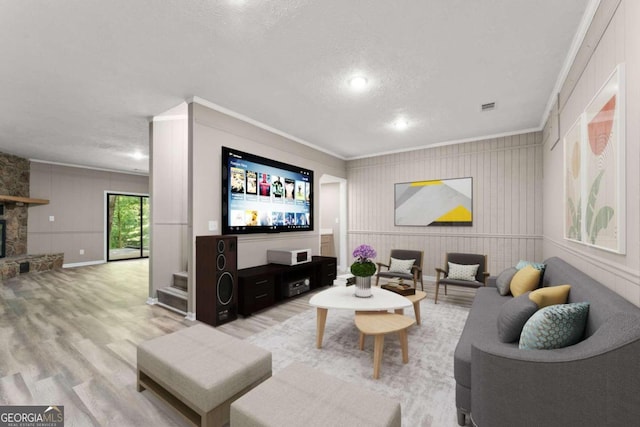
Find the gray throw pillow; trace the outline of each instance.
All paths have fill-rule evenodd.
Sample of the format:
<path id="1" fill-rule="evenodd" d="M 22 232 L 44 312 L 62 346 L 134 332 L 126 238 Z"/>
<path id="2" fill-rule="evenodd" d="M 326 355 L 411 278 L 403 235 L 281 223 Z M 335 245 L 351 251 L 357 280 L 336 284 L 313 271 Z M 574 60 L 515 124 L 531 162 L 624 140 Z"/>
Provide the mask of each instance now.
<path id="1" fill-rule="evenodd" d="M 505 296 L 510 293 L 510 284 L 513 277 L 519 270 L 514 267 L 512 267 L 507 269 L 500 273 L 496 280 L 496 286 L 500 295 Z"/>
<path id="2" fill-rule="evenodd" d="M 508 343 L 518 341 L 524 326 L 527 322 L 538 310 L 537 304 L 529 299 L 529 291 L 506 302 L 501 308 L 497 320 L 498 337 L 501 342 Z"/>

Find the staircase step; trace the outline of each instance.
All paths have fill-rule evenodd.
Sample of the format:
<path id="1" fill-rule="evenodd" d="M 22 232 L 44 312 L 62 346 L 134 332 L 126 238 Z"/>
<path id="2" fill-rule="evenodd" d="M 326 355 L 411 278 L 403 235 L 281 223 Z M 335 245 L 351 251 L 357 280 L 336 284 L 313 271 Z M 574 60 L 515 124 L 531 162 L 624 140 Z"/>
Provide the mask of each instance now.
<path id="1" fill-rule="evenodd" d="M 167 287 L 163 288 L 157 290 L 158 302 L 163 305 L 171 307 L 184 313 L 186 313 L 188 308 L 187 303 L 187 292 L 179 288 L 172 286 Z"/>
<path id="2" fill-rule="evenodd" d="M 188 276 L 188 272 L 184 271 L 186 272 L 182 272 L 174 273 L 173 276 L 173 287 L 174 287 L 187 291 Z"/>

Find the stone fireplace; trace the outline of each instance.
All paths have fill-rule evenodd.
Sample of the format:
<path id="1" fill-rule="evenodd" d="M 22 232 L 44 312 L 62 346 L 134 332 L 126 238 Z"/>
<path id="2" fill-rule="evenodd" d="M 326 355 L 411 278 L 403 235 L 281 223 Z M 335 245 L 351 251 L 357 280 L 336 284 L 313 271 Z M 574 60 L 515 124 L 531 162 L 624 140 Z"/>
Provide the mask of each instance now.
<path id="1" fill-rule="evenodd" d="M 30 171 L 30 164 L 29 160 L 16 156 L 0 153 L 0 240 L 0 280 L 10 278 L 28 269 L 40 271 L 48 269 L 62 267 L 64 254 L 40 255 L 27 255 L 28 203 L 23 200 L 29 200 Z"/>
<path id="2" fill-rule="evenodd" d="M 27 254 L 27 233 L 28 205 L 19 206 L 18 203 L 9 203 L 0 201 L 3 206 L 0 210 L 2 213 L 1 219 L 5 221 L 5 257 L 11 257 Z M 0 195 L 23 197 L 29 197 L 29 171 L 30 167 L 29 160 L 7 154 L 0 153 Z"/>
<path id="3" fill-rule="evenodd" d="M 28 206 L 15 203 L 0 201 L 3 206 L 0 210 L 0 220 L 4 220 L 5 243 L 4 248 L 6 257 L 10 257 L 26 255 L 27 251 L 27 234 Z M 11 155 L 0 153 L 0 195 L 20 197 L 29 197 L 30 162 L 26 159 Z"/>
<path id="4" fill-rule="evenodd" d="M 18 206 L 14 203 L 6 203 L 4 206 L 4 214 L 0 219 L 4 221 L 4 256 L 9 257 L 24 255 L 27 253 L 27 232 L 28 210 L 27 205 L 22 206 Z"/>
<path id="5" fill-rule="evenodd" d="M 0 219 L 0 258 L 4 258 L 6 255 L 5 247 L 6 237 L 6 232 L 5 234 L 6 226 L 6 221 L 2 219 Z"/>

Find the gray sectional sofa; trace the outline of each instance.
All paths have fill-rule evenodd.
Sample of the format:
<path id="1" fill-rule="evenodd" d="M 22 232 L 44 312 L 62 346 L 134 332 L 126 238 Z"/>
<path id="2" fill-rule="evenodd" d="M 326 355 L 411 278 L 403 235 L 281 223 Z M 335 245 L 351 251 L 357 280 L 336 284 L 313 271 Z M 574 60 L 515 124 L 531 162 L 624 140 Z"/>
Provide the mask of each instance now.
<path id="1" fill-rule="evenodd" d="M 478 427 L 525 426 L 612 426 L 638 425 L 640 421 L 640 309 L 603 285 L 559 258 L 554 257 L 545 261 L 546 267 L 543 277 L 543 286 L 571 284 L 568 302 L 590 302 L 584 340 L 566 348 L 547 350 L 520 350 L 517 343 L 504 343 L 499 341 L 497 331 L 497 319 L 502 305 L 514 297 L 500 296 L 495 286 L 495 277 L 489 278 L 489 286 L 478 290 L 454 355 L 454 374 L 456 382 L 456 402 L 459 424 L 464 425 L 470 415 L 472 423 Z"/>

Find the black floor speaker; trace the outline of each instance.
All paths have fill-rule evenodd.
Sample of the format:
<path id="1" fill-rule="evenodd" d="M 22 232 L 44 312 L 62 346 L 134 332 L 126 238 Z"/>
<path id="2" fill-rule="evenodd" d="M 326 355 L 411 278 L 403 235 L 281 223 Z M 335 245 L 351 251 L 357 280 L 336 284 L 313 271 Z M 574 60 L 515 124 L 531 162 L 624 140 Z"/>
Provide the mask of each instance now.
<path id="1" fill-rule="evenodd" d="M 237 315 L 238 288 L 237 281 L 237 236 L 196 236 L 196 319 L 213 326 L 218 326 L 236 319 Z"/>

